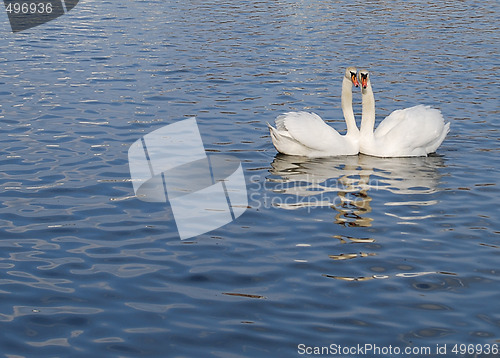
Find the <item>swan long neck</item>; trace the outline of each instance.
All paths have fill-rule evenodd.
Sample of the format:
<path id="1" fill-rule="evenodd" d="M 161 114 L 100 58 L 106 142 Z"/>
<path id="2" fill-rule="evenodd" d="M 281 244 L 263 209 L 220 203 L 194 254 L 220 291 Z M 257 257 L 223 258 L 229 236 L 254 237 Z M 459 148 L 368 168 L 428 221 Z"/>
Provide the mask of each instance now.
<path id="1" fill-rule="evenodd" d="M 370 81 L 368 80 L 366 88 L 362 89 L 362 116 L 361 127 L 360 131 L 362 136 L 373 136 L 373 132 L 375 123 L 375 103 L 374 96 Z"/>
<path id="2" fill-rule="evenodd" d="M 355 119 L 352 104 L 352 83 L 348 78 L 344 77 L 342 85 L 341 106 L 343 113 L 347 126 L 347 134 L 358 134 L 359 132 Z"/>

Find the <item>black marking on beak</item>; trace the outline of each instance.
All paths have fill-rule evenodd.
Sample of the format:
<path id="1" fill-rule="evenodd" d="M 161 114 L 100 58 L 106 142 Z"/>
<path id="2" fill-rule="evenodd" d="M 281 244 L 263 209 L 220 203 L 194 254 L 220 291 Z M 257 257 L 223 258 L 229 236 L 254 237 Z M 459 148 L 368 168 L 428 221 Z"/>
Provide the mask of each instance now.
<path id="1" fill-rule="evenodd" d="M 350 72 L 351 76 L 351 79 L 352 83 L 356 86 L 354 87 L 358 87 L 357 75 L 358 74 L 354 72 Z"/>
<path id="2" fill-rule="evenodd" d="M 366 73 L 360 73 L 362 87 L 366 89 L 367 85 L 368 74 Z"/>

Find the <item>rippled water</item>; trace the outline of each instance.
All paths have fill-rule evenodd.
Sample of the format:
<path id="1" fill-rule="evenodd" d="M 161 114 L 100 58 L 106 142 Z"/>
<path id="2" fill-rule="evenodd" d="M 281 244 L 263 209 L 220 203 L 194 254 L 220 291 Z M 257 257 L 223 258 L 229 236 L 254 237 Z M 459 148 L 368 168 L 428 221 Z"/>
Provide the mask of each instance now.
<path id="1" fill-rule="evenodd" d="M 299 357 L 298 345 L 314 346 L 370 344 L 398 347 L 421 347 L 448 344 L 448 356 L 453 344 L 500 344 L 499 284 L 500 232 L 498 202 L 500 195 L 500 135 L 498 97 L 498 3 L 470 0 L 443 2 L 343 2 L 309 1 L 237 2 L 82 1 L 68 15 L 23 33 L 11 34 L 6 14 L 0 22 L 0 120 L 1 136 L 0 163 L 0 352 L 5 357 L 141 357 Z M 127 160 L 128 147 L 147 132 L 195 115 L 207 150 L 237 156 L 243 163 L 248 186 L 249 209 L 233 223 L 191 240 L 180 241 L 169 205 L 143 202 L 134 197 Z M 438 107 L 451 125 L 451 131 L 434 158 L 384 159 L 361 156 L 309 160 L 276 155 L 265 124 L 287 110 L 313 110 L 338 129 L 345 129 L 340 108 L 340 85 L 344 67 L 353 64 L 371 70 L 379 120 L 393 110 L 423 103 Z M 360 119 L 360 94 L 354 96 L 355 113 Z"/>

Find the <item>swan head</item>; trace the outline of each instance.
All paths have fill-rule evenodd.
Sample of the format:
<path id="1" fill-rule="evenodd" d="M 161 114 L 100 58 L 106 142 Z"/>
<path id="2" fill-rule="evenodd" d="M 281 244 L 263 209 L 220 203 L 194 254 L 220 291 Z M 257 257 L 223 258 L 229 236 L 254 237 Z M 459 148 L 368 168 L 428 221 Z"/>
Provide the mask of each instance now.
<path id="1" fill-rule="evenodd" d="M 358 72 L 359 82 L 360 82 L 363 89 L 366 89 L 369 81 L 369 74 L 368 70 L 363 69 Z"/>
<path id="2" fill-rule="evenodd" d="M 358 76 L 358 72 L 356 68 L 352 66 L 350 67 L 348 67 L 345 72 L 345 77 L 352 82 L 352 83 L 355 87 L 359 87 L 359 84 L 357 76 Z"/>

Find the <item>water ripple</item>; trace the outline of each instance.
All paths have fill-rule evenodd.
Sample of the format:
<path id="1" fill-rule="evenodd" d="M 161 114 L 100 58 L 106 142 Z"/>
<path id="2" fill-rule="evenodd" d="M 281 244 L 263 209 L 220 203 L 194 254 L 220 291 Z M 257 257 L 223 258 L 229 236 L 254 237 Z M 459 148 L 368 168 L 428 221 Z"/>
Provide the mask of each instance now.
<path id="1" fill-rule="evenodd" d="M 68 15 L 27 31 L 11 35 L 7 20 L 0 24 L 2 51 L 0 55 L 0 238 L 1 352 L 10 357 L 166 356 L 241 357 L 290 357 L 297 353 L 297 345 L 364 344 L 423 347 L 453 342 L 492 344 L 499 341 L 498 289 L 499 217 L 500 176 L 498 86 L 490 75 L 498 72 L 497 4 L 492 1 L 438 2 L 351 2 L 348 6 L 335 2 L 166 2 L 150 0 L 143 2 L 82 2 Z M 169 204 L 144 203 L 134 196 L 127 159 L 128 147 L 137 139 L 162 126 L 196 115 L 206 151 L 232 154 L 243 162 L 250 202 L 245 214 L 226 226 L 187 241 L 180 241 Z M 452 129 L 435 157 L 380 159 L 360 156 L 310 160 L 276 155 L 266 125 L 282 112 L 297 110 L 315 111 L 340 132 L 345 130 L 339 99 L 343 68 L 352 64 L 370 69 L 377 103 L 377 122 L 394 110 L 424 103 L 440 109 Z M 361 97 L 357 91 L 353 96 L 355 114 L 359 122 Z"/>

